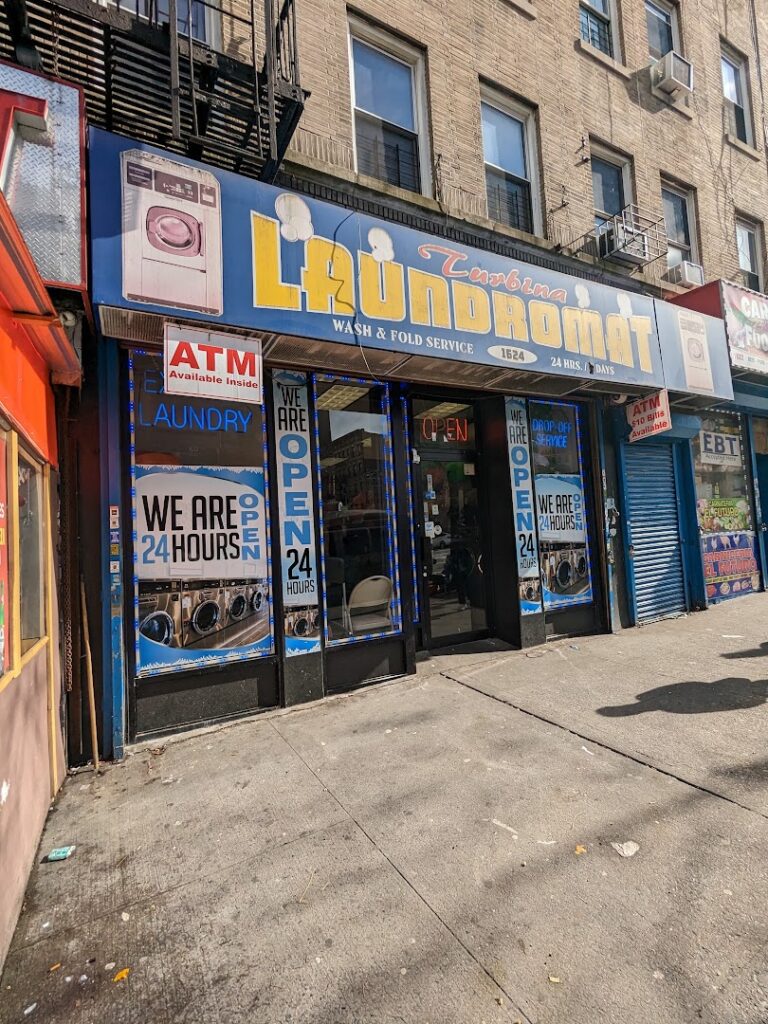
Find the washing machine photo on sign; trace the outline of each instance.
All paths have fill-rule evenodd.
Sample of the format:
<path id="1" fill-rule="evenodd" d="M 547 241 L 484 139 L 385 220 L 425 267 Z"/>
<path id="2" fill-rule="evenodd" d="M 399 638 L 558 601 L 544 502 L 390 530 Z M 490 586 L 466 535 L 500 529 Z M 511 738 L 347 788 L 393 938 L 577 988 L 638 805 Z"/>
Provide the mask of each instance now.
<path id="1" fill-rule="evenodd" d="M 221 201 L 219 182 L 212 173 L 139 150 L 130 150 L 121 153 L 123 294 L 128 300 L 219 315 L 223 312 Z"/>

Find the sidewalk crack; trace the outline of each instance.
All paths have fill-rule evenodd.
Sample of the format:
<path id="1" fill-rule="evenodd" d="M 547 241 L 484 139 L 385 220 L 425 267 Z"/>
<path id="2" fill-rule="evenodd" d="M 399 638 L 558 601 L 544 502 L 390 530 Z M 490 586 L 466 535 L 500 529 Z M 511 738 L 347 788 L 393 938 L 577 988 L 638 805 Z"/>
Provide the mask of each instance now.
<path id="1" fill-rule="evenodd" d="M 576 738 L 650 769 L 668 778 L 679 782 L 686 786 L 730 804 L 749 813 L 768 820 L 768 814 L 740 802 L 729 796 L 686 778 L 672 771 L 667 770 L 641 757 L 623 750 L 595 737 L 571 728 L 547 716 L 523 707 L 510 700 L 488 692 L 477 686 L 442 670 L 439 674 L 444 678 L 484 697 L 501 704 L 544 724 L 554 727 Z"/>

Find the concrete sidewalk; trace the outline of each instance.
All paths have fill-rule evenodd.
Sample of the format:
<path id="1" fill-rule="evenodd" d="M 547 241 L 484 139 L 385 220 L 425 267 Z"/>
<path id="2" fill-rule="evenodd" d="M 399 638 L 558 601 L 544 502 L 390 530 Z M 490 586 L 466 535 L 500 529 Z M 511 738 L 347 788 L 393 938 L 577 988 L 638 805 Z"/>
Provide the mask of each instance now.
<path id="1" fill-rule="evenodd" d="M 768 964 L 764 907 L 768 906 L 768 752 L 765 748 L 768 663 L 763 656 L 766 597 L 755 595 L 695 616 L 607 637 L 560 643 L 540 651 L 445 654 L 421 664 L 419 676 L 292 712 L 275 714 L 144 749 L 102 776 L 71 777 L 48 823 L 41 850 L 76 842 L 70 861 L 36 867 L 0 989 L 0 1021 L 49 1021 L 64 1024 L 378 1024 L 382 1022 L 469 1022 L 763 1024 L 768 1020 Z M 611 844 L 631 842 L 640 848 L 631 858 L 621 857 Z"/>

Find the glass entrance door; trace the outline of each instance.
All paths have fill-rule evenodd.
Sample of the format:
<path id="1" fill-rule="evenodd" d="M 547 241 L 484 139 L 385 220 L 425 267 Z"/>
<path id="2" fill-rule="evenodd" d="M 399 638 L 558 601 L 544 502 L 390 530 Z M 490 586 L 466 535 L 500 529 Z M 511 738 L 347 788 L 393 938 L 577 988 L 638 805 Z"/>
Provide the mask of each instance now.
<path id="1" fill-rule="evenodd" d="M 457 459 L 431 457 L 422 461 L 424 532 L 424 576 L 429 618 L 430 641 L 438 643 L 454 641 L 485 631 L 487 625 L 477 481 L 474 463 L 463 458 Z"/>
<path id="2" fill-rule="evenodd" d="M 413 402 L 415 438 L 420 458 L 416 480 L 416 515 L 421 517 L 423 597 L 422 624 L 425 646 L 436 646 L 476 638 L 487 633 L 486 594 L 483 560 L 483 539 L 477 455 L 475 447 L 473 407 L 469 404 L 417 399 Z"/>

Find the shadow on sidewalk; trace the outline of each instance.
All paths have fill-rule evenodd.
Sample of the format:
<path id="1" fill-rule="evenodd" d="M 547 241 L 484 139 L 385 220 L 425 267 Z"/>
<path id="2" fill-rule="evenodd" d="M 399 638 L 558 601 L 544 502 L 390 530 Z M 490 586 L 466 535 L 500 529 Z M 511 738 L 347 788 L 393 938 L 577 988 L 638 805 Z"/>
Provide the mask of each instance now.
<path id="1" fill-rule="evenodd" d="M 655 688 L 636 695 L 636 703 L 598 708 L 597 713 L 605 717 L 622 717 L 657 711 L 667 712 L 673 714 L 698 714 L 747 709 L 764 705 L 768 700 L 768 680 L 753 681 L 743 677 L 729 677 L 710 682 L 684 681 Z"/>
<path id="2" fill-rule="evenodd" d="M 768 640 L 756 648 L 746 649 L 741 651 L 727 652 L 720 655 L 726 659 L 737 659 L 763 657 L 768 657 Z"/>

